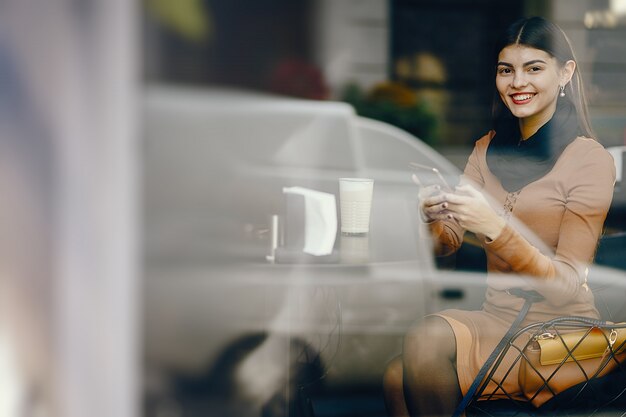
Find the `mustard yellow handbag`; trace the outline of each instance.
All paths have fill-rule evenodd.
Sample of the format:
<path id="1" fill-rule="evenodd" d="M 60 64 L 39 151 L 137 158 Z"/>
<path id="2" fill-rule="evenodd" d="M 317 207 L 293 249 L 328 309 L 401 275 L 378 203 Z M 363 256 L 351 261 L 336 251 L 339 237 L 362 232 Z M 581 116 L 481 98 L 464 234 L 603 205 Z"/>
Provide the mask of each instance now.
<path id="1" fill-rule="evenodd" d="M 623 327 L 613 327 L 609 324 L 602 328 L 590 326 L 585 330 L 570 332 L 559 331 L 555 329 L 549 329 L 534 336 L 524 350 L 521 356 L 518 380 L 522 393 L 534 406 L 539 407 L 554 396 L 575 385 L 593 378 L 597 378 L 605 375 L 616 369 L 626 357 L 626 329 L 623 323 L 614 325 Z"/>
<path id="2" fill-rule="evenodd" d="M 514 405 L 522 415 L 534 415 L 532 410 L 555 407 L 566 409 L 558 402 L 545 403 L 562 392 L 577 409 L 591 406 L 595 409 L 611 407 L 613 403 L 619 407 L 625 407 L 626 403 L 617 404 L 617 400 L 622 397 L 624 387 L 621 381 L 616 394 L 607 386 L 606 395 L 597 395 L 592 399 L 587 395 L 594 390 L 588 388 L 603 380 L 605 376 L 615 370 L 614 375 L 623 378 L 626 367 L 622 362 L 626 359 L 626 323 L 613 323 L 592 318 L 571 316 L 559 317 L 543 322 L 535 322 L 520 329 L 521 324 L 533 303 L 544 299 L 538 292 L 512 288 L 508 292 L 526 300 L 515 320 L 482 366 L 453 413 L 453 417 L 460 417 L 468 408 L 473 413 L 492 415 L 491 411 L 499 412 L 499 399 Z M 505 392 L 504 379 L 517 375 L 518 392 Z M 511 350 L 517 352 L 514 360 L 504 360 Z M 580 395 L 587 404 L 581 404 L 577 399 Z M 617 373 L 618 366 L 622 372 Z M 494 403 L 493 408 L 488 405 Z"/>

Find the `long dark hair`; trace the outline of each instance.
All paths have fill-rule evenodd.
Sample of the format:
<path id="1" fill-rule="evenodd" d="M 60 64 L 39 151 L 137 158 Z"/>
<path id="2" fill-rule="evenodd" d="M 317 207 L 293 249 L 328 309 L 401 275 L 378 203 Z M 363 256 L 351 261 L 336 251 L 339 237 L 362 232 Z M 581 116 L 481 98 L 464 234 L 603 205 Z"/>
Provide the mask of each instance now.
<path id="1" fill-rule="evenodd" d="M 559 26 L 541 17 L 531 17 L 518 20 L 508 27 L 495 46 L 494 55 L 494 62 L 498 61 L 499 53 L 506 47 L 512 45 L 519 45 L 526 46 L 541 50 L 555 58 L 562 67 L 569 59 L 577 63 L 570 41 Z M 581 133 L 588 137 L 595 137 L 590 121 L 582 80 L 577 64 L 571 80 L 565 87 L 565 97 L 559 97 L 559 100 L 568 100 L 574 105 Z M 503 118 L 509 118 L 513 117 L 509 110 L 504 104 L 496 91 L 494 97 L 492 111 L 494 123 Z"/>

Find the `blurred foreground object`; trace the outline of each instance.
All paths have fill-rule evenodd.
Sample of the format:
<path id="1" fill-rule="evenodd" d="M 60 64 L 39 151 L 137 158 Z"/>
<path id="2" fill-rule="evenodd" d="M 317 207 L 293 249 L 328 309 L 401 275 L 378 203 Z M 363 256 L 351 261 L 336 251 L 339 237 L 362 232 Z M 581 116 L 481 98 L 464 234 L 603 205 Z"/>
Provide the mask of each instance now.
<path id="1" fill-rule="evenodd" d="M 84 417 L 129 417 L 138 416 L 138 363 L 137 278 L 135 159 L 137 124 L 135 107 L 137 88 L 137 14 L 132 3 L 123 0 L 80 2 L 65 0 L 30 2 L 15 0 L 0 3 L 0 194 L 4 197 L 0 214 L 0 326 L 5 351 L 15 356 L 12 380 L 2 379 L 0 393 L 17 392 L 15 410 L 7 410 L 7 416 Z"/>

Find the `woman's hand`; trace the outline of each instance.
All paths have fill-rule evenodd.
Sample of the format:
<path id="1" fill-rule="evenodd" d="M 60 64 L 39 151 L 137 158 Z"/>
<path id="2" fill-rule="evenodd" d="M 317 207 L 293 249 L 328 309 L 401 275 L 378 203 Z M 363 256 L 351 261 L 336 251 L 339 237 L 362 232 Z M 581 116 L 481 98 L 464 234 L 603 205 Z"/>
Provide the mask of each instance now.
<path id="1" fill-rule="evenodd" d="M 422 187 L 418 193 L 419 203 L 419 208 L 423 221 L 430 222 L 437 220 L 446 220 L 448 213 L 446 209 L 447 208 L 447 204 L 440 186 L 436 185 L 432 185 L 430 186 Z"/>
<path id="2" fill-rule="evenodd" d="M 444 193 L 441 198 L 446 201 L 447 215 L 449 219 L 454 219 L 466 230 L 483 235 L 492 240 L 496 239 L 500 234 L 505 225 L 505 221 L 495 212 L 481 192 L 480 192 L 467 183 L 466 185 L 457 186 L 454 193 Z"/>

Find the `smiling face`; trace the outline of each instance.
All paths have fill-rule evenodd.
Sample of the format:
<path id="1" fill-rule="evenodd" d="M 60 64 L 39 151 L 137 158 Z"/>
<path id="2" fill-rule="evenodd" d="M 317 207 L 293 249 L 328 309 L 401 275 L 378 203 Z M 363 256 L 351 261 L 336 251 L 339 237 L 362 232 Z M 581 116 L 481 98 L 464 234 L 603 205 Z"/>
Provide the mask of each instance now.
<path id="1" fill-rule="evenodd" d="M 574 61 L 569 61 L 563 66 L 559 65 L 558 61 L 548 53 L 542 50 L 520 45 L 511 45 L 502 49 L 498 57 L 496 77 L 496 87 L 503 102 L 515 117 L 519 118 L 523 138 L 529 137 L 551 118 L 554 113 L 559 93 L 559 86 L 564 85 L 571 79 L 575 66 Z"/>

